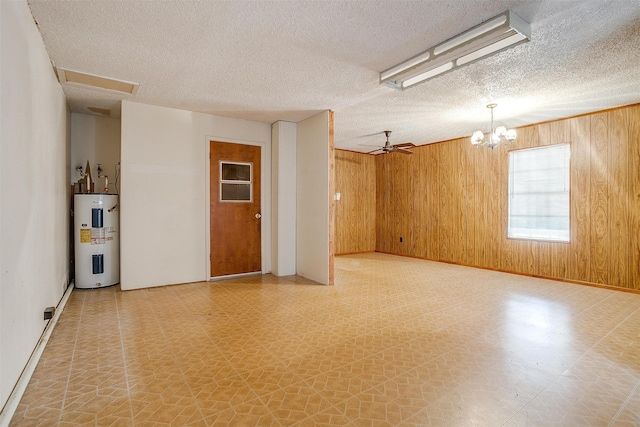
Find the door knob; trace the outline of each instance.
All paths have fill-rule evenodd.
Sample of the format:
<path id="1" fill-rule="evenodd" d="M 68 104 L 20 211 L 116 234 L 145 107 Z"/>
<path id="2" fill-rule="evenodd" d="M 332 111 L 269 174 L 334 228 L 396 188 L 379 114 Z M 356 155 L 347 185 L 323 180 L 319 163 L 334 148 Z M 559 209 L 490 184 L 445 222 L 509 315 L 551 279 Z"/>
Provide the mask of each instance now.
<path id="1" fill-rule="evenodd" d="M 260 219 L 261 218 L 261 214 L 260 213 L 256 213 L 255 216 L 256 219 Z"/>

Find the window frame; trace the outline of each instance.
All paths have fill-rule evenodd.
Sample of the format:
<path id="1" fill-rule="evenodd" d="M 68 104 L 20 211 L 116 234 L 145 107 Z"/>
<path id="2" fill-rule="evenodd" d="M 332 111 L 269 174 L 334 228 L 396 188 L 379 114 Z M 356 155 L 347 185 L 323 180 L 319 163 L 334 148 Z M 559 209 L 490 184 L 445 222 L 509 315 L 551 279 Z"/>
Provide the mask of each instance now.
<path id="1" fill-rule="evenodd" d="M 254 173 L 253 162 L 243 162 L 224 160 L 219 160 L 219 203 L 253 203 L 253 186 L 254 182 L 253 175 Z M 222 195 L 223 193 L 222 188 L 224 184 L 249 184 L 249 200 L 225 200 Z M 240 165 L 249 166 L 250 170 L 249 175 L 249 180 L 235 180 L 223 179 L 223 164 Z"/>
<path id="2" fill-rule="evenodd" d="M 509 150 L 507 160 L 507 198 L 506 237 L 511 240 L 526 241 L 534 241 L 550 243 L 569 244 L 572 242 L 572 235 L 571 214 L 572 210 L 571 197 L 571 143 L 567 142 L 552 144 L 534 147 Z M 567 215 L 568 223 L 568 234 L 566 239 L 562 238 L 556 238 L 552 237 L 512 235 L 511 230 L 511 192 L 512 182 L 511 163 L 512 153 L 526 151 L 545 149 L 560 146 L 567 146 L 568 164 L 566 169 L 567 173 L 567 195 L 568 211 Z"/>

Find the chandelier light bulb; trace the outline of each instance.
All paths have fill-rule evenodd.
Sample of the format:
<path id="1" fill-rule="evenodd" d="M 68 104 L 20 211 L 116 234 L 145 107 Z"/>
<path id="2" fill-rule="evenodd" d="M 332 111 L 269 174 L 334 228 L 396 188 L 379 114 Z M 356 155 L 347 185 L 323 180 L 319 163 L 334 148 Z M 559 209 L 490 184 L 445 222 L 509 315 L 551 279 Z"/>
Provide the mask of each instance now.
<path id="1" fill-rule="evenodd" d="M 478 130 L 474 132 L 471 138 L 471 140 L 472 144 L 477 145 L 481 143 L 484 138 L 484 135 L 482 131 Z"/>

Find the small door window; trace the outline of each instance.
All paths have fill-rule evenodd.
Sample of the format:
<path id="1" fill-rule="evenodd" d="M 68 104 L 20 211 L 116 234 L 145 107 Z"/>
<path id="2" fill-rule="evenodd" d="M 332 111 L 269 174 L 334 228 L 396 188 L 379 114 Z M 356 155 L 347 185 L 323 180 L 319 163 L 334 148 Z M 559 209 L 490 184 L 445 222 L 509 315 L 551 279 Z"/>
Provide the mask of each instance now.
<path id="1" fill-rule="evenodd" d="M 226 161 L 220 161 L 220 202 L 252 202 L 253 187 L 252 172 L 252 163 L 245 163 Z"/>

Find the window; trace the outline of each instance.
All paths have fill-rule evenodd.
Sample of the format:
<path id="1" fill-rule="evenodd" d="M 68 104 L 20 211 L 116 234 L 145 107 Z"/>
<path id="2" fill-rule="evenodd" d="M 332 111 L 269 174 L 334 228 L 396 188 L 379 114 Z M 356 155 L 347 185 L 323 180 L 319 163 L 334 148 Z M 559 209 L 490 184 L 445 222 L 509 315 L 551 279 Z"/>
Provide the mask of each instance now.
<path id="1" fill-rule="evenodd" d="M 530 149 L 516 150 L 509 152 L 508 213 L 508 238 L 514 238 L 566 242 L 570 242 L 570 205 L 569 198 L 570 176 L 569 168 L 570 162 L 570 148 L 568 143 Z"/>
<path id="2" fill-rule="evenodd" d="M 220 164 L 220 202 L 252 202 L 252 163 L 244 163 L 221 161 Z"/>

